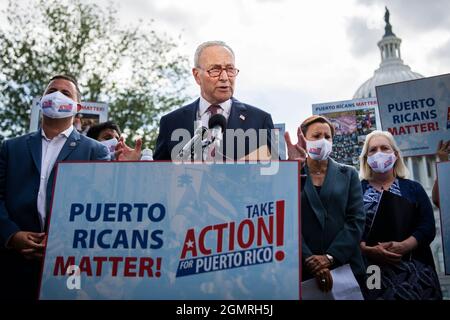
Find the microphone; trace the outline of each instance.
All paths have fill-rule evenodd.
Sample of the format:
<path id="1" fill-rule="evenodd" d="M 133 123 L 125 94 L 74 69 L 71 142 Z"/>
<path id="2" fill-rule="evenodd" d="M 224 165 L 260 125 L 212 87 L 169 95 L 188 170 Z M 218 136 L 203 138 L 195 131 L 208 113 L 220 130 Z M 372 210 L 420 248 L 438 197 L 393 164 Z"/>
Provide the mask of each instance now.
<path id="1" fill-rule="evenodd" d="M 208 130 L 206 127 L 202 126 L 199 126 L 194 133 L 194 135 L 186 144 L 180 151 L 178 155 L 181 158 L 185 158 L 188 154 L 190 159 L 194 159 L 195 153 L 195 147 L 200 144 L 205 137 L 206 139 L 206 137 Z M 200 146 L 199 150 L 201 150 L 201 144 Z"/>
<path id="2" fill-rule="evenodd" d="M 216 151 L 219 151 L 220 145 L 220 143 L 223 137 L 223 132 L 225 131 L 226 125 L 226 118 L 221 114 L 214 114 L 209 120 L 208 125 L 211 132 L 210 138 L 211 138 L 207 143 L 205 150 L 208 154 L 210 149 L 212 146 L 211 155 L 213 157 L 215 157 L 216 153 Z"/>
<path id="3" fill-rule="evenodd" d="M 211 138 L 212 138 L 211 142 L 213 142 L 216 140 L 222 140 L 222 134 L 225 130 L 227 122 L 226 118 L 221 114 L 217 113 L 210 118 L 208 124 L 209 128 L 211 131 Z"/>

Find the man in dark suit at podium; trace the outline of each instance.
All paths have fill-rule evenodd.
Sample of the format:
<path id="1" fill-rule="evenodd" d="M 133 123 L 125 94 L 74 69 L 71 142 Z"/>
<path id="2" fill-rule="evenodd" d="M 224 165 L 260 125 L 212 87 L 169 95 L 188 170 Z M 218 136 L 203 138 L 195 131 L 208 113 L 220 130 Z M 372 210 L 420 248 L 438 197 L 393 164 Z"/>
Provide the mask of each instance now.
<path id="1" fill-rule="evenodd" d="M 43 115 L 42 128 L 36 132 L 30 133 L 20 137 L 4 141 L 0 151 L 0 299 L 36 299 L 38 295 L 38 290 L 43 251 L 45 246 L 47 223 L 56 162 L 68 160 L 109 160 L 109 151 L 105 146 L 94 140 L 79 134 L 72 124 L 74 116 L 77 112 L 81 97 L 76 80 L 71 77 L 59 74 L 51 79 L 41 100 L 41 107 Z"/>
<path id="2" fill-rule="evenodd" d="M 233 97 L 236 77 L 239 71 L 235 66 L 235 58 L 233 50 L 222 41 L 208 41 L 200 45 L 195 52 L 194 61 L 195 66 L 192 70 L 193 75 L 200 88 L 200 97 L 194 102 L 178 109 L 162 117 L 160 121 L 160 128 L 154 155 L 154 160 L 172 160 L 172 150 L 180 141 L 172 141 L 171 136 L 176 129 L 184 129 L 189 131 L 191 137 L 195 134 L 194 122 L 199 121 L 203 126 L 208 127 L 208 121 L 213 114 L 220 113 L 227 119 L 226 129 L 241 129 L 245 131 L 251 129 L 258 130 L 267 129 L 267 141 L 261 141 L 257 138 L 257 149 L 267 144 L 269 151 L 271 146 L 270 130 L 274 128 L 270 114 L 250 105 L 240 102 Z M 223 151 L 227 160 L 236 160 L 241 158 L 239 150 L 245 150 L 245 155 L 253 151 L 247 142 L 238 150 L 238 146 L 234 145 L 234 150 L 226 150 L 226 134 L 224 134 Z"/>

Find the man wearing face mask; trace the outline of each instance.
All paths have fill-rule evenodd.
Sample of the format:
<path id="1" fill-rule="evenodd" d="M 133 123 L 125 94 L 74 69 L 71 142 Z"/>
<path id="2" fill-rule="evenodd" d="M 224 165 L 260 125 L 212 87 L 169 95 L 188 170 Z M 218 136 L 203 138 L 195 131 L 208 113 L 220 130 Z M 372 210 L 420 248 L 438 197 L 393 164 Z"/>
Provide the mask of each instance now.
<path id="1" fill-rule="evenodd" d="M 368 265 L 375 264 L 381 267 L 381 289 L 368 290 L 368 299 L 397 300 L 441 300 L 442 296 L 430 246 L 435 236 L 435 223 L 433 211 L 430 200 L 422 186 L 414 181 L 406 179 L 408 172 L 399 149 L 393 137 L 389 132 L 381 131 L 374 131 L 366 137 L 360 159 L 360 173 L 363 192 L 364 206 L 367 214 L 366 224 L 361 243 L 361 249 Z M 382 194 L 385 192 L 397 201 L 389 203 L 388 216 L 393 217 L 389 223 L 383 223 L 384 219 L 377 220 L 383 222 L 376 224 L 378 229 L 389 233 L 384 235 L 372 231 L 376 217 L 381 217 L 385 211 L 379 211 Z"/>
<path id="2" fill-rule="evenodd" d="M 332 150 L 332 139 L 334 135 L 334 128 L 330 121 L 322 116 L 315 115 L 306 119 L 297 130 L 298 142 L 294 145 L 291 141 L 289 133 L 285 134 L 289 160 L 299 160 L 303 165 L 301 182 L 302 186 L 301 202 L 302 246 L 302 280 L 316 278 L 318 287 L 323 291 L 330 291 L 334 285 L 330 270 L 349 263 L 360 286 L 365 282 L 365 271 L 359 245 L 364 226 L 365 216 L 363 205 L 361 187 L 357 171 L 352 167 L 337 163 L 329 157 Z"/>
<path id="3" fill-rule="evenodd" d="M 42 257 L 46 241 L 47 221 L 49 214 L 49 207 L 56 161 L 81 160 L 85 161 L 94 160 L 110 160 L 109 152 L 105 146 L 94 140 L 79 134 L 73 127 L 73 119 L 78 110 L 81 97 L 76 80 L 66 75 L 57 75 L 51 79 L 40 102 L 43 116 L 42 121 L 42 128 L 38 131 L 3 142 L 0 153 L 0 279 L 1 286 L 0 298 L 13 299 L 36 299 L 38 295 L 38 287 Z"/>

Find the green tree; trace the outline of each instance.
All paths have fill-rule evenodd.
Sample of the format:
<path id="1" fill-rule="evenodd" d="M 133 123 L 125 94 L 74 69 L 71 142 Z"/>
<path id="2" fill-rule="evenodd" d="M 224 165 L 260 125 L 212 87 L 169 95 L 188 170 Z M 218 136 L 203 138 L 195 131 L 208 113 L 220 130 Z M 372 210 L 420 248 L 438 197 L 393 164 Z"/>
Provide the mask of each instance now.
<path id="1" fill-rule="evenodd" d="M 33 98 L 41 95 L 50 77 L 58 73 L 70 74 L 78 78 L 84 101 L 99 101 L 109 103 L 109 118 L 117 122 L 126 133 L 131 134 L 137 133 L 143 136 L 147 145 L 154 146 L 159 118 L 162 114 L 182 104 L 189 98 L 185 92 L 188 75 L 188 67 L 187 58 L 177 53 L 177 42 L 171 38 L 156 33 L 152 27 L 152 21 L 145 24 L 141 21 L 138 25 L 123 27 L 119 22 L 114 3 L 110 3 L 106 9 L 77 0 L 31 0 L 27 3 L 9 0 L 8 7 L 3 13 L 8 22 L 0 25 L 0 141 L 6 137 L 24 134 L 29 127 L 31 104 Z"/>

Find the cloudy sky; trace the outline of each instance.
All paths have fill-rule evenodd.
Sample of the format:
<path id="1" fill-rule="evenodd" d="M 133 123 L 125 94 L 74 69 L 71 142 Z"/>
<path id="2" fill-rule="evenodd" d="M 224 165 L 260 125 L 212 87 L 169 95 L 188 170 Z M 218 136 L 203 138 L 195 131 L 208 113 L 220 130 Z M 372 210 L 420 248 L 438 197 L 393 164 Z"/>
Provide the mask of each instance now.
<path id="1" fill-rule="evenodd" d="M 384 5 L 388 6 L 394 33 L 402 39 L 402 58 L 414 71 L 429 76 L 450 72 L 450 0 L 386 0 L 382 1 L 358 0 L 320 0 L 316 1 L 292 0 L 128 0 L 119 2 L 119 15 L 123 24 L 135 23 L 139 19 L 154 20 L 154 28 L 172 37 L 181 37 L 179 50 L 191 58 L 198 44 L 207 40 L 223 40 L 233 47 L 236 55 L 236 65 L 241 70 L 236 83 L 235 98 L 259 107 L 271 113 L 275 123 L 286 123 L 288 130 L 295 132 L 296 126 L 311 113 L 311 103 L 317 103 L 351 99 L 358 86 L 373 75 L 373 71 L 379 66 L 380 56 L 377 43 L 384 33 Z M 193 78 L 189 90 L 193 96 L 199 93 Z M 107 0 L 95 1 L 104 6 Z"/>

